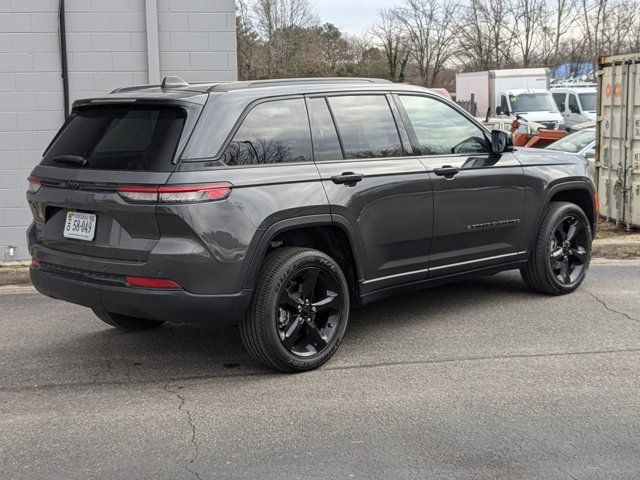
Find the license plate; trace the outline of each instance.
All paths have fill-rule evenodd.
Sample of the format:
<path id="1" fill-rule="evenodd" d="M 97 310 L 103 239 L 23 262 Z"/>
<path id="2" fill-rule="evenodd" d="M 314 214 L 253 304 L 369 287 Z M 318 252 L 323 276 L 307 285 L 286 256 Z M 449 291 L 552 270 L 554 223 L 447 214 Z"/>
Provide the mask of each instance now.
<path id="1" fill-rule="evenodd" d="M 70 238 L 88 241 L 94 240 L 96 221 L 96 215 L 92 214 L 68 211 L 66 216 L 66 220 L 63 234 L 65 238 Z"/>

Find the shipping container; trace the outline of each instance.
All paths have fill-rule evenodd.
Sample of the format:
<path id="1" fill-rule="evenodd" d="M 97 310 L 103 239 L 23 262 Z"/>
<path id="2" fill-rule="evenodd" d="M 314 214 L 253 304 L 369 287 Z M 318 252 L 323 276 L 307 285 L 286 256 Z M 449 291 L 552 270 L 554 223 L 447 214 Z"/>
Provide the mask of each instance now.
<path id="1" fill-rule="evenodd" d="M 599 57 L 597 80 L 598 86 L 596 136 L 596 180 L 600 203 L 601 214 L 628 229 L 640 227 L 640 53 L 627 55 L 604 57 Z"/>

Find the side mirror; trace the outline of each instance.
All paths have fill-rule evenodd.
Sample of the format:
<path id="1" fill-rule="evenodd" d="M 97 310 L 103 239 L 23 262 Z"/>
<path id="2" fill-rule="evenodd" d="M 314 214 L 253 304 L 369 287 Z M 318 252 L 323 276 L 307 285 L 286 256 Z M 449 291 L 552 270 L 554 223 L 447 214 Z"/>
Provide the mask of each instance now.
<path id="1" fill-rule="evenodd" d="M 504 131 L 500 130 L 492 130 L 491 135 L 491 148 L 492 154 L 496 155 L 500 155 L 505 152 L 510 150 L 513 145 L 513 141 L 511 135 Z"/>
<path id="2" fill-rule="evenodd" d="M 561 103 L 559 107 L 559 110 L 562 112 L 566 111 L 565 110 L 565 103 Z"/>
<path id="3" fill-rule="evenodd" d="M 584 155 L 586 159 L 591 160 L 595 160 L 595 149 L 590 149 L 586 151 Z"/>
<path id="4" fill-rule="evenodd" d="M 501 106 L 497 106 L 499 107 L 496 107 L 496 115 L 501 115 L 503 114 L 503 110 Z"/>

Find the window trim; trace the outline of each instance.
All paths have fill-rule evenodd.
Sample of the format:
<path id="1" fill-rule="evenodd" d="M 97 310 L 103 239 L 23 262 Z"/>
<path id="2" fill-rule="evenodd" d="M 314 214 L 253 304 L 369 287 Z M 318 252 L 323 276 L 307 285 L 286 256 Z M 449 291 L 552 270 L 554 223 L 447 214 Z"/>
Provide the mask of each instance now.
<path id="1" fill-rule="evenodd" d="M 486 142 L 487 152 L 482 152 L 474 154 L 475 156 L 480 155 L 491 154 L 491 142 L 488 130 L 478 121 L 466 111 L 458 105 L 448 101 L 440 96 L 434 94 L 413 92 L 394 92 L 398 97 L 398 106 L 409 122 L 406 128 L 414 138 L 418 147 L 418 152 L 413 155 L 423 157 L 452 157 L 469 156 L 469 153 L 451 153 L 432 155 L 426 155 L 422 153 L 417 135 L 404 106 L 401 100 L 400 96 L 412 96 L 426 98 L 437 101 L 459 113 L 474 125 L 482 132 Z"/>
<path id="2" fill-rule="evenodd" d="M 244 108 L 227 137 L 214 157 L 206 159 L 190 159 L 185 162 L 219 162 L 219 166 L 213 166 L 212 169 L 247 168 L 262 167 L 272 165 L 305 165 L 314 164 L 313 140 L 308 110 L 304 95 L 299 94 L 287 95 L 260 98 L 252 101 Z M 265 103 L 286 100 L 293 100 L 296 99 L 302 99 L 304 105 L 311 144 L 311 161 L 289 162 L 285 162 L 273 164 L 267 164 L 227 165 L 221 161 L 222 157 L 246 118 L 256 107 Z"/>
<path id="3" fill-rule="evenodd" d="M 343 161 L 345 158 L 344 147 L 336 125 L 335 119 L 330 105 L 326 97 L 327 96 L 320 96 L 316 95 L 312 96 L 305 95 L 305 105 L 307 109 L 307 113 L 311 135 L 312 144 L 313 160 L 314 163 L 323 163 L 335 161 Z M 312 127 L 311 122 L 309 104 L 309 100 L 315 100 L 317 99 L 322 99 L 326 106 L 329 113 L 332 124 L 334 128 L 340 149 L 342 157 L 342 159 L 328 160 L 317 160 L 315 150 L 313 126 Z"/>

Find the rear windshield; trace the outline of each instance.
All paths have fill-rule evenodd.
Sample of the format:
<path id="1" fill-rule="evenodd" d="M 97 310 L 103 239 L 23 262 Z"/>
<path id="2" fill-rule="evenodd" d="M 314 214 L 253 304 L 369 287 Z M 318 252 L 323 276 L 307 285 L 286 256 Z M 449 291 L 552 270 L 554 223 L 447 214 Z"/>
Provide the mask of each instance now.
<path id="1" fill-rule="evenodd" d="M 171 171 L 174 167 L 172 162 L 186 116 L 184 110 L 175 107 L 123 106 L 102 106 L 81 107 L 74 111 L 60 133 L 45 153 L 41 165 L 78 168 L 120 170 Z"/>
<path id="2" fill-rule="evenodd" d="M 595 141 L 595 129 L 587 129 L 570 134 L 558 140 L 547 147 L 549 149 L 573 153 L 577 153 Z"/>

